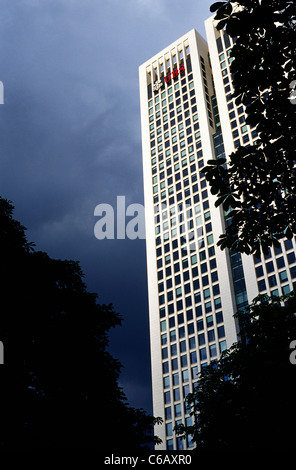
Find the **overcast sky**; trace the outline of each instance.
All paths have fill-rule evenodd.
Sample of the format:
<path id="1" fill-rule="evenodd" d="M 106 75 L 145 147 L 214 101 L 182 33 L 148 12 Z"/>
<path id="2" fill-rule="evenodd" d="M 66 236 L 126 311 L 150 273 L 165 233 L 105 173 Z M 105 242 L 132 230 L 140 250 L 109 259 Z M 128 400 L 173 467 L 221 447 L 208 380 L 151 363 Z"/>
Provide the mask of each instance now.
<path id="1" fill-rule="evenodd" d="M 204 20 L 210 16 L 209 8 L 213 1 L 203 0 L 0 0 L 0 79 L 4 85 L 4 105 L 0 105 L 0 195 L 12 201 L 15 206 L 15 217 L 28 228 L 28 239 L 35 242 L 37 249 L 45 251 L 53 258 L 80 260 L 89 291 L 98 293 L 100 303 L 113 303 L 115 308 L 124 318 L 123 326 L 116 329 L 111 336 L 111 351 L 124 365 L 121 382 L 130 404 L 152 413 L 145 240 L 97 240 L 94 235 L 94 209 L 98 204 L 109 203 L 116 209 L 116 197 L 124 194 L 127 203 L 143 203 L 143 188 L 138 75 L 138 66 L 194 27 L 205 37 Z"/>

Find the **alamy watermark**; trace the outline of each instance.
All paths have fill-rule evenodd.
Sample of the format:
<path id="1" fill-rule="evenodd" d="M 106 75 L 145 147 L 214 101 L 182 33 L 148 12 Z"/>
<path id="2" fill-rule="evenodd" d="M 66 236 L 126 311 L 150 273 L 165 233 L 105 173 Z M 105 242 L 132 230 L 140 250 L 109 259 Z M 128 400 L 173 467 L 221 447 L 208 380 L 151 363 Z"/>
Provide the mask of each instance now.
<path id="1" fill-rule="evenodd" d="M 109 239 L 125 239 L 127 238 L 132 240 L 145 238 L 145 213 L 144 206 L 140 204 L 131 204 L 126 207 L 126 200 L 125 196 L 117 196 L 117 201 L 116 210 L 109 204 L 104 203 L 97 205 L 94 211 L 94 215 L 99 217 L 99 219 L 96 223 L 94 229 L 95 236 L 98 240 Z"/>
<path id="2" fill-rule="evenodd" d="M 289 87 L 291 91 L 290 90 L 290 95 L 288 99 L 290 100 L 291 104 L 295 105 L 296 103 L 296 80 L 292 80 L 294 81 L 291 81 Z"/>
<path id="3" fill-rule="evenodd" d="M 4 345 L 2 341 L 0 341 L 0 365 L 4 364 Z"/>
<path id="4" fill-rule="evenodd" d="M 206 220 L 208 215 L 202 215 L 201 204 L 190 205 L 181 203 L 168 206 L 163 203 L 154 206 L 151 215 L 154 215 L 154 227 L 149 230 L 157 240 L 170 241 L 181 239 L 183 249 L 189 251 L 196 251 L 197 245 L 200 248 L 205 236 L 212 230 L 210 220 Z M 95 207 L 94 216 L 99 217 L 94 227 L 94 235 L 98 240 L 131 239 L 129 240 L 145 239 L 148 232 L 145 228 L 145 207 L 141 204 L 131 204 L 126 207 L 126 200 L 125 196 L 117 196 L 117 201 L 115 210 L 110 204 L 100 204 Z"/>
<path id="5" fill-rule="evenodd" d="M 2 81 L 0 81 L 0 104 L 4 104 L 4 86 Z"/>
<path id="6" fill-rule="evenodd" d="M 292 340 L 294 341 L 291 341 L 289 346 L 292 351 L 289 357 L 290 362 L 292 365 L 296 365 L 296 340 Z"/>

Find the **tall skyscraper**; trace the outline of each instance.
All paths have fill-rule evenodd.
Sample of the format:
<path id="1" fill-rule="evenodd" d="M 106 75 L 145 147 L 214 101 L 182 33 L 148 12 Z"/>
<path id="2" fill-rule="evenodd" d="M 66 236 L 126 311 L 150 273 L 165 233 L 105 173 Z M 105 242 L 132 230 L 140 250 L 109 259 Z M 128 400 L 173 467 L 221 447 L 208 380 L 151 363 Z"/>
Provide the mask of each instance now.
<path id="1" fill-rule="evenodd" d="M 187 449 L 193 446 L 190 439 L 184 440 L 174 436 L 173 427 L 180 422 L 192 424 L 184 399 L 193 388 L 202 367 L 215 359 L 237 340 L 238 326 L 233 316 L 237 309 L 245 306 L 259 293 L 286 293 L 293 288 L 293 281 L 296 277 L 295 250 L 294 240 L 281 243 L 281 249 L 273 250 L 262 259 L 221 250 L 215 245 L 227 222 L 227 216 L 221 207 L 215 207 L 216 196 L 212 196 L 203 173 L 207 160 L 230 154 L 238 145 L 247 145 L 256 139 L 256 130 L 246 126 L 243 106 L 237 106 L 231 98 L 232 86 L 229 68 L 232 41 L 225 32 L 217 32 L 211 17 L 206 23 L 208 43 L 193 29 L 139 67 L 145 207 L 148 286 L 154 416 L 162 416 L 165 424 L 156 429 L 163 442 L 159 449 Z"/>

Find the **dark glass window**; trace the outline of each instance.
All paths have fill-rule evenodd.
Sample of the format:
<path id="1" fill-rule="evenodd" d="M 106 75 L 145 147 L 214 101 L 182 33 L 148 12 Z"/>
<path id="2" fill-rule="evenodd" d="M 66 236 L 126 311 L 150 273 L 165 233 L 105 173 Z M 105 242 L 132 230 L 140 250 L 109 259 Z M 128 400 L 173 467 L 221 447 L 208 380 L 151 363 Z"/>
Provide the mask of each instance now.
<path id="1" fill-rule="evenodd" d="M 177 309 L 178 311 L 182 310 L 183 306 L 183 302 L 184 301 L 181 300 L 177 301 Z"/>
<path id="2" fill-rule="evenodd" d="M 216 320 L 217 324 L 219 324 L 223 322 L 223 315 L 222 311 L 218 312 L 216 314 Z"/>
<path id="3" fill-rule="evenodd" d="M 263 279 L 259 281 L 258 282 L 258 286 L 259 292 L 266 290 L 266 284 L 264 279 Z"/>
<path id="4" fill-rule="evenodd" d="M 277 276 L 273 275 L 268 277 L 269 285 L 271 288 L 277 285 L 276 277 Z"/>
<path id="5" fill-rule="evenodd" d="M 291 278 L 294 279 L 296 278 L 296 266 L 295 266 L 291 268 L 290 267 Z"/>
<path id="6" fill-rule="evenodd" d="M 204 263 L 200 265 L 201 272 L 202 274 L 207 272 L 207 263 Z"/>
<path id="7" fill-rule="evenodd" d="M 198 340 L 199 346 L 201 346 L 205 344 L 205 335 L 206 334 L 202 333 L 198 335 Z"/>
<path id="8" fill-rule="evenodd" d="M 183 313 L 179 314 L 178 315 L 178 323 L 179 325 L 184 323 L 184 317 Z"/>
<path id="9" fill-rule="evenodd" d="M 289 250 L 293 248 L 292 240 L 286 240 L 285 243 L 286 250 Z"/>
<path id="10" fill-rule="evenodd" d="M 215 296 L 220 294 L 220 291 L 219 284 L 217 284 L 213 286 L 213 295 Z"/>
<path id="11" fill-rule="evenodd" d="M 200 305 L 198 306 L 196 306 L 196 317 L 198 317 L 202 315 L 202 306 Z"/>
<path id="12" fill-rule="evenodd" d="M 221 338 L 225 336 L 225 330 L 223 325 L 217 328 L 218 334 L 218 338 Z"/>
<path id="13" fill-rule="evenodd" d="M 209 285 L 209 280 L 208 275 L 206 275 L 202 277 L 202 282 L 203 286 L 205 286 Z"/>
<path id="14" fill-rule="evenodd" d="M 200 360 L 206 360 L 207 358 L 206 348 L 201 348 L 200 351 Z"/>
<path id="15" fill-rule="evenodd" d="M 173 358 L 171 362 L 172 366 L 172 370 L 177 370 L 178 368 L 178 360 L 176 357 L 174 360 Z"/>
<path id="16" fill-rule="evenodd" d="M 171 328 L 175 326 L 175 319 L 176 318 L 172 317 L 170 318 L 169 319 L 169 327 Z"/>
<path id="17" fill-rule="evenodd" d="M 217 44 L 218 53 L 221 53 L 223 50 L 223 46 L 221 37 L 218 37 L 216 42 Z"/>
<path id="18" fill-rule="evenodd" d="M 200 331 L 204 329 L 204 326 L 203 319 L 201 319 L 197 321 L 197 330 Z"/>
<path id="19" fill-rule="evenodd" d="M 217 281 L 218 281 L 218 275 L 217 271 L 213 272 L 211 274 L 212 281 L 213 283 Z"/>
<path id="20" fill-rule="evenodd" d="M 256 276 L 259 277 L 263 276 L 264 272 L 263 274 L 263 268 L 262 266 L 258 266 L 256 269 Z"/>
<path id="21" fill-rule="evenodd" d="M 174 304 L 170 304 L 168 307 L 169 316 L 170 315 L 174 313 Z"/>
<path id="22" fill-rule="evenodd" d="M 282 268 L 285 267 L 285 264 L 283 256 L 282 256 L 278 258 L 277 259 L 277 265 L 280 270 Z"/>
<path id="23" fill-rule="evenodd" d="M 197 361 L 197 355 L 196 351 L 192 351 L 194 352 L 190 353 L 190 360 L 191 364 L 195 364 Z"/>
<path id="24" fill-rule="evenodd" d="M 231 44 L 229 36 L 225 31 L 224 34 L 224 41 L 225 47 L 226 49 L 232 46 L 231 45 Z"/>
<path id="25" fill-rule="evenodd" d="M 274 266 L 272 261 L 271 261 L 267 263 L 266 266 L 268 272 L 270 273 L 274 271 Z"/>
<path id="26" fill-rule="evenodd" d="M 208 338 L 209 342 L 214 341 L 215 341 L 215 332 L 214 330 L 210 330 L 209 332 L 208 330 Z"/>
<path id="27" fill-rule="evenodd" d="M 163 372 L 164 374 L 169 372 L 169 364 L 168 362 L 164 362 L 163 365 Z"/>

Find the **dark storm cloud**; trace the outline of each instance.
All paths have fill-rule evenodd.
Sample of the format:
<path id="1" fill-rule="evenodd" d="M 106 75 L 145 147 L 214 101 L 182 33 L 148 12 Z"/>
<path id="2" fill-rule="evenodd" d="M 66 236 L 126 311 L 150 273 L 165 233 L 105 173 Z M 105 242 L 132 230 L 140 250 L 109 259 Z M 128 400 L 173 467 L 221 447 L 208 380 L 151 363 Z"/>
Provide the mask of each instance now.
<path id="1" fill-rule="evenodd" d="M 16 207 L 15 215 L 28 229 L 28 237 L 37 243 L 37 248 L 48 252 L 50 256 L 80 260 L 90 290 L 99 294 L 99 302 L 113 302 L 115 307 L 125 318 L 123 327 L 112 333 L 112 349 L 125 366 L 122 378 L 132 404 L 150 409 L 150 381 L 147 293 L 144 240 L 97 240 L 94 236 L 94 208 L 101 203 L 116 204 L 117 195 L 125 195 L 127 203 L 143 203 L 143 186 L 141 152 L 138 76 L 138 66 L 168 44 L 194 27 L 203 31 L 203 21 L 208 15 L 210 2 L 189 0 L 2 0 L 0 12 L 0 79 L 4 83 L 5 104 L 0 106 L 0 195 L 12 200 Z"/>

